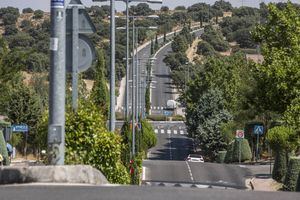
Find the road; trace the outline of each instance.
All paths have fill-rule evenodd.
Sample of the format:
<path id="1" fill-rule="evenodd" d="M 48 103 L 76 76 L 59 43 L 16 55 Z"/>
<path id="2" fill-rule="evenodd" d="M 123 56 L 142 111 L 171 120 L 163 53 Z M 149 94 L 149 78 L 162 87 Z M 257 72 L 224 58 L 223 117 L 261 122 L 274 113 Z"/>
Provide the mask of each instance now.
<path id="1" fill-rule="evenodd" d="M 62 200 L 99 200 L 97 199 L 106 200 L 141 200 L 139 199 L 148 200 L 181 200 L 185 199 L 190 200 L 256 200 L 260 199 L 267 200 L 295 200 L 300 198 L 300 193 L 274 192 L 263 192 L 243 191 L 235 190 L 203 189 L 176 187 L 149 187 L 127 186 L 70 186 L 63 185 L 45 186 L 28 185 L 20 186 L 12 185 L 10 186 L 1 186 L 0 191 L 1 199 L 18 200 Z"/>

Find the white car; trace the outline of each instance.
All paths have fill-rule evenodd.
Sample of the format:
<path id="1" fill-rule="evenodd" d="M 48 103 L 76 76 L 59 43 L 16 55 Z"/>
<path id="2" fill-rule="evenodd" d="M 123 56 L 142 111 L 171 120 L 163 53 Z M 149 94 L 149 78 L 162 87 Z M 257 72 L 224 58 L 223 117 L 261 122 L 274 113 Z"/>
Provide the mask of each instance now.
<path id="1" fill-rule="evenodd" d="M 186 161 L 191 162 L 199 162 L 204 163 L 204 159 L 203 156 L 202 156 L 198 154 L 189 154 L 187 158 L 186 157 Z"/>

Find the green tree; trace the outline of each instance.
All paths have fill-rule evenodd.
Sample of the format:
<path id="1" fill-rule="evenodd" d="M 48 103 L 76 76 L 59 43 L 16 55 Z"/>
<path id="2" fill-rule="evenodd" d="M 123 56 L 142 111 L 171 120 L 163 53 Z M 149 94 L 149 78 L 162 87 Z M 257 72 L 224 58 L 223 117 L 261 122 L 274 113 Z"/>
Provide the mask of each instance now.
<path id="1" fill-rule="evenodd" d="M 200 54 L 204 56 L 212 56 L 216 54 L 216 51 L 214 49 L 208 42 L 203 41 L 199 43 L 197 49 L 197 54 Z"/>
<path id="2" fill-rule="evenodd" d="M 286 177 L 285 177 L 283 189 L 286 191 L 296 191 L 297 181 L 298 177 L 300 173 L 300 158 L 296 157 L 291 157 L 289 161 Z"/>
<path id="3" fill-rule="evenodd" d="M 300 70 L 300 60 L 299 56 L 300 52 L 300 30 L 299 25 L 300 21 L 298 8 L 288 1 L 286 8 L 280 9 L 273 4 L 269 4 L 268 8 L 269 12 L 267 23 L 256 27 L 258 28 L 252 33 L 256 41 L 261 43 L 262 49 L 262 54 L 264 57 L 264 62 L 262 65 L 258 65 L 257 69 L 261 74 L 259 79 L 259 87 L 261 96 L 259 96 L 261 105 L 265 108 L 282 114 L 296 97 L 300 93 L 298 81 L 300 78 L 299 68 Z"/>
<path id="4" fill-rule="evenodd" d="M 35 9 L 33 18 L 35 19 L 39 19 L 43 18 L 44 14 L 45 13 L 41 10 L 36 10 Z"/>
<path id="5" fill-rule="evenodd" d="M 100 110 L 101 108 L 102 113 L 107 117 L 108 116 L 109 98 L 108 89 L 106 83 L 105 72 L 105 68 L 106 68 L 104 55 L 102 50 L 98 50 L 98 60 L 95 69 L 95 81 L 92 90 L 91 95 L 91 99 Z"/>
<path id="6" fill-rule="evenodd" d="M 32 8 L 24 8 L 22 11 L 23 14 L 28 13 L 33 13 L 34 12 Z"/>
<path id="7" fill-rule="evenodd" d="M 226 143 L 223 138 L 221 132 L 221 125 L 229 121 L 231 117 L 230 113 L 226 110 L 224 100 L 220 91 L 216 90 L 209 90 L 196 99 L 199 99 L 192 104 L 188 104 L 186 111 L 187 126 L 188 132 L 197 142 L 206 155 L 213 159 L 218 155 L 218 151 L 222 150 L 226 147 Z"/>

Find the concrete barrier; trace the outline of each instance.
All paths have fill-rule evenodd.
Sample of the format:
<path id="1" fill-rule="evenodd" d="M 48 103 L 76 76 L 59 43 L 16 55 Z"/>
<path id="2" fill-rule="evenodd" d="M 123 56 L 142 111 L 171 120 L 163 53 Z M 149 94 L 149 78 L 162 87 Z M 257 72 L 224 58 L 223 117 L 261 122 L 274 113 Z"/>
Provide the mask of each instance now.
<path id="1" fill-rule="evenodd" d="M 92 185 L 108 184 L 109 183 L 103 174 L 98 170 L 90 166 L 86 165 L 67 165 L 63 166 L 31 166 L 23 167 L 25 166 L 5 167 L 0 167 L 0 184 L 5 184 L 28 183 L 36 183 L 34 182 L 43 183 L 62 183 L 85 184 L 94 184 Z"/>

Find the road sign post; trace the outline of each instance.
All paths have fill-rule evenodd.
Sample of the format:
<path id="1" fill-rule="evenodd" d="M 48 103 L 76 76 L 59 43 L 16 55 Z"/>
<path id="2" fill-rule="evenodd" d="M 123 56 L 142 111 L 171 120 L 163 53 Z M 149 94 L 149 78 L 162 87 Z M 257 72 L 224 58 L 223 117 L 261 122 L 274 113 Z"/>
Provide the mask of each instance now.
<path id="1" fill-rule="evenodd" d="M 66 56 L 67 58 L 67 71 L 72 73 L 72 107 L 75 112 L 78 108 L 78 73 L 87 70 L 95 59 L 95 51 L 93 46 L 87 37 L 80 34 L 93 34 L 96 30 L 90 18 L 85 10 L 83 5 L 80 0 L 72 0 L 68 6 L 66 14 L 67 14 L 67 18 L 66 22 L 67 28 L 67 44 L 66 42 L 67 48 Z"/>
<path id="2" fill-rule="evenodd" d="M 65 3 L 65 0 L 51 0 L 51 33 L 50 44 L 51 58 L 50 81 L 49 110 L 49 126 L 48 132 L 49 164 L 54 165 L 64 165 L 64 157 L 65 151 L 64 147 L 65 139 L 65 93 L 66 71 L 65 53 L 66 37 Z M 60 126 L 60 133 L 53 132 L 52 126 Z M 54 136 L 56 140 L 51 140 Z"/>
<path id="3" fill-rule="evenodd" d="M 256 138 L 257 142 L 256 140 L 256 163 L 259 159 L 259 143 L 260 135 L 263 135 L 264 131 L 264 127 L 260 125 L 255 125 L 254 128 L 254 133 L 257 137 Z"/>
<path id="4" fill-rule="evenodd" d="M 241 163 L 241 152 L 242 144 L 241 146 L 242 141 L 244 138 L 244 130 L 237 130 L 236 133 L 236 139 L 238 140 L 239 144 L 239 163 Z"/>

